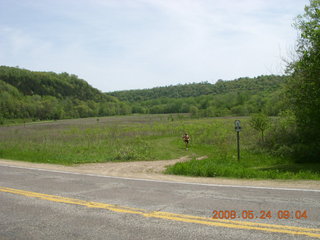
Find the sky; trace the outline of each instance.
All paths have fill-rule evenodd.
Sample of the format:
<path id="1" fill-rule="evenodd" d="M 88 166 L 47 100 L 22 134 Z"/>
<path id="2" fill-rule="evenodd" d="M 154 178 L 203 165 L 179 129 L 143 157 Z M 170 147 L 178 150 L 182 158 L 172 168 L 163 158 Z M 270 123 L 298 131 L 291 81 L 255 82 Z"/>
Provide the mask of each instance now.
<path id="1" fill-rule="evenodd" d="M 292 25 L 296 16 L 303 13 L 305 5 L 309 5 L 309 0 L 0 0 L 0 65 L 18 67 L 36 71 L 67 72 L 87 81 L 92 86 L 104 92 L 122 90 L 150 88 L 154 87 L 207 81 L 213 83 L 220 79 L 231 80 L 242 77 L 252 77 L 271 74 L 283 74 L 285 67 L 284 59 L 289 60 L 293 54 L 298 34 Z"/>

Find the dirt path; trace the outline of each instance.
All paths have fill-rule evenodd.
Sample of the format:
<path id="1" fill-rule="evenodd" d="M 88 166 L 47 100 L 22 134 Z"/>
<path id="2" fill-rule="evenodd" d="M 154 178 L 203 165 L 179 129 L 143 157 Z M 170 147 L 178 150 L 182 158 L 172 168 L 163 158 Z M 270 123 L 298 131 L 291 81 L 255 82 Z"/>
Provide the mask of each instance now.
<path id="1" fill-rule="evenodd" d="M 248 180 L 238 179 L 216 178 L 190 177 L 170 175 L 162 174 L 166 166 L 189 160 L 186 156 L 179 159 L 170 160 L 154 161 L 118 162 L 96 163 L 84 164 L 72 166 L 68 166 L 48 164 L 43 164 L 26 162 L 0 159 L 0 165 L 6 165 L 31 168 L 36 168 L 53 170 L 100 175 L 133 178 L 157 180 L 180 182 L 201 183 L 213 184 L 232 185 L 258 186 L 265 187 L 299 188 L 306 189 L 320 189 L 320 181 L 304 180 Z M 204 156 L 200 159 L 206 158 Z"/>

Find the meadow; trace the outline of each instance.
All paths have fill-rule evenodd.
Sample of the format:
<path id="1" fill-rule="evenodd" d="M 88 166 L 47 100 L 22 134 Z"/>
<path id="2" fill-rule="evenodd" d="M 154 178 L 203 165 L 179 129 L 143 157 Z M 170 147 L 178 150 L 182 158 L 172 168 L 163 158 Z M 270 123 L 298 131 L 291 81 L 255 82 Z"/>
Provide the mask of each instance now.
<path id="1" fill-rule="evenodd" d="M 208 177 L 255 178 L 260 179 L 320 179 L 320 164 L 296 164 L 287 159 L 273 156 L 259 149 L 258 144 L 261 135 L 249 126 L 249 118 L 212 118 L 192 119 L 185 115 L 138 115 L 96 118 L 78 119 L 10 125 L 0 127 L 0 158 L 33 162 L 69 165 L 85 163 L 120 161 L 146 161 L 174 159 L 184 156 L 190 156 L 192 160 L 182 163 L 178 163 L 167 168 L 166 173 L 171 174 Z M 234 130 L 234 119 L 241 119 L 242 129 L 240 134 L 241 148 L 241 156 L 240 163 L 237 159 L 236 140 L 236 134 Z M 191 142 L 187 152 L 181 137 L 186 131 L 191 137 Z M 201 160 L 195 160 L 202 155 L 208 158 Z"/>

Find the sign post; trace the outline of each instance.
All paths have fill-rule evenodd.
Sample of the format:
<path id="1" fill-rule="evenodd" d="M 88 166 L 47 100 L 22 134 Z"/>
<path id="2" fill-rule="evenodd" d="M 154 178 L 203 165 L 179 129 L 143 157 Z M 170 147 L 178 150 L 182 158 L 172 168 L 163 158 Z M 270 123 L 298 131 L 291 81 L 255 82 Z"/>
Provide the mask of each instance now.
<path id="1" fill-rule="evenodd" d="M 241 120 L 235 120 L 234 125 L 235 123 L 235 130 L 237 134 L 237 146 L 238 158 L 239 163 L 240 161 L 240 134 L 239 134 L 241 130 L 240 121 Z"/>

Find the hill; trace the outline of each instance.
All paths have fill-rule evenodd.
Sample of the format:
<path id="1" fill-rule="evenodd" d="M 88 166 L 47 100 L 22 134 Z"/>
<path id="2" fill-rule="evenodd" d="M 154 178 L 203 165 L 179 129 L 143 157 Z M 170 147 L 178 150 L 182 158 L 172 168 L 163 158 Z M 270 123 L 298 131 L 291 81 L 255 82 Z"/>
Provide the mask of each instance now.
<path id="1" fill-rule="evenodd" d="M 289 78 L 286 76 L 267 75 L 253 78 L 241 78 L 231 81 L 227 81 L 219 80 L 214 84 L 206 82 L 162 87 L 140 90 L 119 91 L 108 93 L 132 105 L 133 113 L 183 113 L 188 112 L 198 116 L 214 116 L 237 115 L 248 115 L 248 114 L 262 111 L 270 115 L 276 115 L 282 110 L 281 101 L 278 101 L 281 96 L 281 85 Z"/>
<path id="2" fill-rule="evenodd" d="M 18 68 L 4 66 L 0 66 L 0 79 L 8 84 L 12 85 L 16 88 L 24 95 L 28 95 L 53 96 L 62 99 L 62 98 L 71 97 L 81 100 L 85 101 L 89 100 L 98 101 L 113 101 L 116 99 L 109 96 L 96 89 L 89 85 L 85 80 L 79 79 L 76 75 L 72 74 L 64 73 L 59 74 L 52 72 L 36 72 Z"/>
<path id="3" fill-rule="evenodd" d="M 143 101 L 160 98 L 178 98 L 195 97 L 204 95 L 215 94 L 213 95 L 229 93 L 235 91 L 251 90 L 252 91 L 273 91 L 278 89 L 284 82 L 287 77 L 283 76 L 269 75 L 267 76 L 261 76 L 254 78 L 240 78 L 232 81 L 228 81 L 218 80 L 214 85 L 208 82 L 185 84 L 183 85 L 181 84 L 173 86 L 158 87 L 150 89 L 136 90 L 121 91 L 117 91 L 109 93 L 109 94 L 118 98 L 121 100 L 131 102 L 136 102 Z"/>
<path id="4" fill-rule="evenodd" d="M 289 77 L 272 75 L 253 78 L 241 78 L 231 81 L 220 80 L 213 84 L 207 82 L 161 87 L 139 90 L 120 91 L 109 93 L 103 93 L 89 85 L 85 80 L 78 78 L 75 74 L 32 71 L 15 67 L 0 66 L 0 123 L 5 119 L 28 119 L 39 120 L 105 116 L 135 113 L 190 113 L 195 117 L 238 115 L 242 116 L 258 112 L 263 112 L 269 115 L 277 115 L 284 107 L 281 98 L 281 86 Z"/>
<path id="5" fill-rule="evenodd" d="M 130 107 L 120 101 L 115 97 L 105 94 L 89 85 L 86 81 L 80 79 L 75 75 L 71 75 L 67 73 L 58 74 L 51 72 L 38 72 L 12 67 L 0 66 L 0 88 L 1 92 L 0 101 L 0 118 L 5 119 L 25 118 L 40 119 L 40 120 L 99 116 L 106 116 L 110 115 L 127 114 L 131 112 Z"/>

